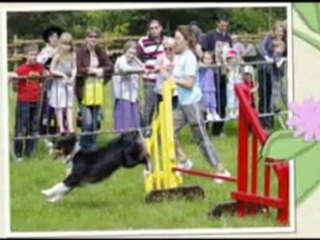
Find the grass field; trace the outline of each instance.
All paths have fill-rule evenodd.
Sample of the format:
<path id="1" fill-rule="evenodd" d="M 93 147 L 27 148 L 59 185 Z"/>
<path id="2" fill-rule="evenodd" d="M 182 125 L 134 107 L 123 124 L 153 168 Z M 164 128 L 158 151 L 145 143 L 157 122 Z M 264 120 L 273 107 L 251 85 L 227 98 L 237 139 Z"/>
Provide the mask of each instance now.
<path id="1" fill-rule="evenodd" d="M 56 204 L 48 203 L 40 191 L 45 188 L 50 187 L 65 176 L 65 167 L 61 161 L 55 161 L 48 155 L 48 151 L 41 140 L 39 141 L 36 156 L 31 159 L 26 159 L 22 162 L 16 163 L 11 157 L 10 164 L 11 219 L 11 231 L 52 231 L 99 230 L 178 229 L 211 228 L 246 227 L 280 227 L 275 219 L 275 211 L 271 211 L 271 216 L 267 218 L 262 215 L 241 219 L 235 216 L 221 219 L 211 220 L 207 218 L 207 213 L 215 204 L 230 200 L 230 192 L 236 189 L 236 185 L 231 183 L 216 184 L 210 179 L 184 175 L 184 185 L 199 185 L 205 190 L 206 196 L 204 200 L 195 200 L 191 201 L 179 200 L 148 204 L 144 202 L 145 193 L 142 166 L 129 170 L 122 170 L 115 173 L 108 181 L 78 189 L 69 194 L 62 202 Z M 211 137 L 220 155 L 222 160 L 233 176 L 237 176 L 237 122 L 233 121 L 225 125 L 226 138 Z M 194 169 L 199 169 L 213 171 L 200 153 L 198 147 L 191 139 L 190 129 L 186 128 L 180 133 L 181 141 L 185 150 L 194 163 Z M 113 125 L 111 117 L 112 102 L 108 101 L 105 110 L 105 120 L 103 124 L 103 129 L 110 129 Z M 15 95 L 10 91 L 10 116 L 13 116 Z M 111 139 L 113 135 L 100 135 L 99 144 L 104 144 Z M 14 119 L 10 118 L 10 127 L 12 135 Z"/>

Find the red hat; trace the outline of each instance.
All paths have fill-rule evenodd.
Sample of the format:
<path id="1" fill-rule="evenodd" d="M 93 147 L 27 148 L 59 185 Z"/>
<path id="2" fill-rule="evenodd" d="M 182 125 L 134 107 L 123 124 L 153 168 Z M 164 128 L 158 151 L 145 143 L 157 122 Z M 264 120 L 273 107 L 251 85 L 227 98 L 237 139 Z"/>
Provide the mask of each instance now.
<path id="1" fill-rule="evenodd" d="M 237 57 L 238 56 L 238 52 L 234 49 L 229 49 L 231 50 L 228 50 L 226 58 L 227 56 L 227 58 L 232 57 Z"/>

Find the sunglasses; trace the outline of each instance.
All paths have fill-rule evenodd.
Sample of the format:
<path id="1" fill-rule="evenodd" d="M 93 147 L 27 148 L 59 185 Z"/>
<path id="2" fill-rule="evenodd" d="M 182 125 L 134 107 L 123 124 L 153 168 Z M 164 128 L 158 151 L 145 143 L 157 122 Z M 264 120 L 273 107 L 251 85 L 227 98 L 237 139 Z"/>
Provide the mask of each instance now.
<path id="1" fill-rule="evenodd" d="M 173 51 L 173 48 L 164 48 L 165 51 L 171 51 L 169 52 Z"/>
<path id="2" fill-rule="evenodd" d="M 158 26 L 154 27 L 150 27 L 149 29 L 151 30 L 155 30 L 159 28 Z"/>
<path id="3" fill-rule="evenodd" d="M 88 35 L 89 38 L 93 38 L 97 39 L 99 37 L 96 35 Z"/>

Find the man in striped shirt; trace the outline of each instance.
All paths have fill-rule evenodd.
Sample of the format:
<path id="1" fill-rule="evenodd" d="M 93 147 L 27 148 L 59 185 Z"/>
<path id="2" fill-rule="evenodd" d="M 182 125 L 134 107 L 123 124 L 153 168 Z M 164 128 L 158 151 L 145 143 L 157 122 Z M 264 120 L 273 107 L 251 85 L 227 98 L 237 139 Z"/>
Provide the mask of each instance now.
<path id="1" fill-rule="evenodd" d="M 139 39 L 138 44 L 139 44 L 138 49 L 139 55 L 142 60 L 145 64 L 148 71 L 143 77 L 144 83 L 144 97 L 145 101 L 143 115 L 143 124 L 142 122 L 143 127 L 149 126 L 151 123 L 156 104 L 156 94 L 154 90 L 157 76 L 154 70 L 153 72 L 157 58 L 157 56 L 164 52 L 164 48 L 162 43 L 164 38 L 162 34 L 163 28 L 161 22 L 158 20 L 154 19 L 149 22 L 148 27 L 148 35 L 143 37 Z"/>

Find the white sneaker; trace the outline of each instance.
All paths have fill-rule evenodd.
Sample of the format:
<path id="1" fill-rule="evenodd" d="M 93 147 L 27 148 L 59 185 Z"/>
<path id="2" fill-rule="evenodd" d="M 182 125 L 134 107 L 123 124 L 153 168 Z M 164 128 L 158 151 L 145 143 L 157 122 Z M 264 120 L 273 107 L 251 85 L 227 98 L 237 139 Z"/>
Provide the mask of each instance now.
<path id="1" fill-rule="evenodd" d="M 222 132 L 218 135 L 216 136 L 220 138 L 225 138 L 226 136 L 227 135 L 223 132 Z"/>
<path id="2" fill-rule="evenodd" d="M 22 162 L 23 160 L 23 158 L 19 157 L 21 158 L 17 158 L 16 157 L 15 162 Z"/>
<path id="3" fill-rule="evenodd" d="M 206 120 L 210 122 L 214 121 L 214 115 L 211 113 L 207 113 Z"/>
<path id="4" fill-rule="evenodd" d="M 221 121 L 221 117 L 216 113 L 218 112 L 214 112 L 213 115 L 214 121 Z"/>
<path id="5" fill-rule="evenodd" d="M 229 116 L 230 119 L 236 119 L 237 117 L 235 113 L 230 113 Z"/>
<path id="6" fill-rule="evenodd" d="M 231 175 L 229 171 L 225 169 L 225 170 L 216 174 L 217 175 L 221 176 L 230 177 Z M 215 178 L 214 181 L 216 183 L 220 184 L 224 182 L 224 180 L 219 178 Z"/>
<path id="7" fill-rule="evenodd" d="M 179 162 L 177 165 L 178 168 L 187 169 L 185 170 L 190 170 L 192 168 L 193 164 L 191 160 L 189 159 L 188 159 L 183 162 Z"/>

